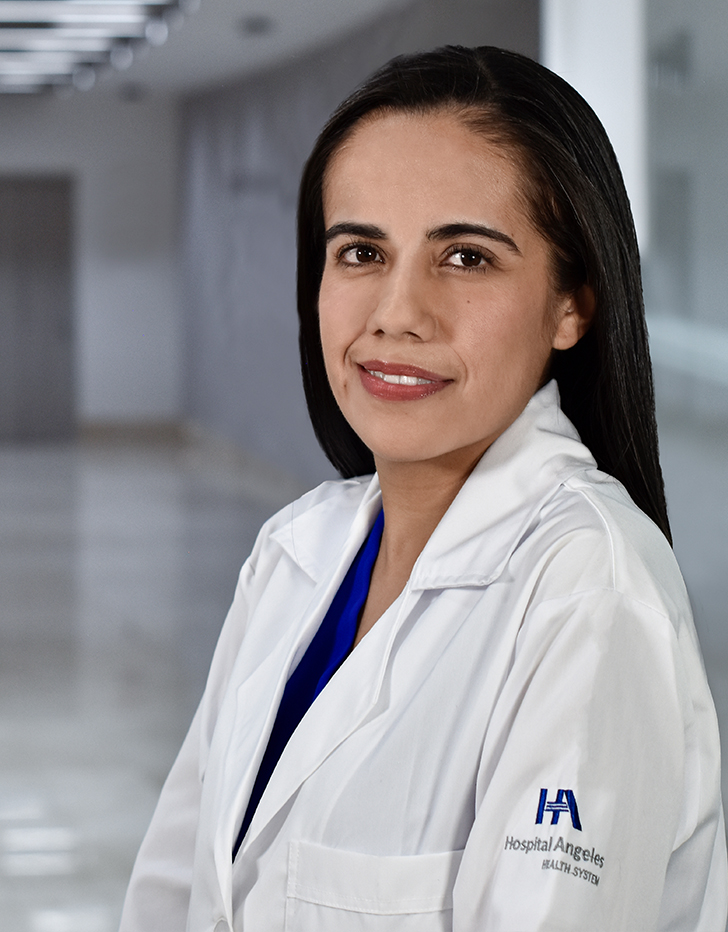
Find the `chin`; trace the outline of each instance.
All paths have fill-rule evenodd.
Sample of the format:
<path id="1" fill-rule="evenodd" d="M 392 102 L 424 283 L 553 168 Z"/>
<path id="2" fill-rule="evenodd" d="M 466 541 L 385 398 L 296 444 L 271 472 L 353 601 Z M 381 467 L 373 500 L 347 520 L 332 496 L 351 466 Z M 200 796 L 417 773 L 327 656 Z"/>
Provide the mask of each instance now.
<path id="1" fill-rule="evenodd" d="M 445 461 L 451 457 L 459 458 L 464 452 L 467 457 L 469 451 L 467 447 L 451 447 L 440 444 L 427 445 L 419 442 L 410 444 L 373 445 L 369 447 L 372 451 L 378 469 L 386 464 L 399 465 L 412 465 L 424 463 L 434 463 L 438 461 Z"/>
<path id="2" fill-rule="evenodd" d="M 356 431 L 359 437 L 371 451 L 376 461 L 401 463 L 416 462 L 436 458 L 446 451 L 446 446 L 442 444 L 441 438 L 436 438 L 424 437 L 420 431 L 415 436 L 408 436 L 404 430 L 388 432 L 384 437 L 380 434 L 374 434 L 370 431 Z"/>

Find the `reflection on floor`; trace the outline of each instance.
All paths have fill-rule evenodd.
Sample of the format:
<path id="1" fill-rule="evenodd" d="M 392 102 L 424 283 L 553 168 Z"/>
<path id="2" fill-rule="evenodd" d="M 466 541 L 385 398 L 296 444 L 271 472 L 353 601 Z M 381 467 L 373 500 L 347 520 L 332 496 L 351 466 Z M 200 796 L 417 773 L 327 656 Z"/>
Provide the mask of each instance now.
<path id="1" fill-rule="evenodd" d="M 0 447 L 0 928 L 12 932 L 112 932 L 116 928 L 128 873 L 163 780 L 199 698 L 212 648 L 234 589 L 237 572 L 264 518 L 297 493 L 258 469 L 187 446 L 103 443 L 65 447 Z M 676 544 L 694 602 L 715 697 L 728 735 L 728 631 L 723 623 L 728 596 L 728 437 L 667 419 L 663 431 L 663 452 Z"/>
<path id="2" fill-rule="evenodd" d="M 0 448 L 0 883 L 0 929 L 10 932 L 109 932 L 117 928 L 123 894 L 138 843 L 202 689 L 209 658 L 234 589 L 238 571 L 264 519 L 301 490 L 274 483 L 266 474 L 190 449 L 171 446 L 121 446 L 108 443 L 96 446 Z"/>

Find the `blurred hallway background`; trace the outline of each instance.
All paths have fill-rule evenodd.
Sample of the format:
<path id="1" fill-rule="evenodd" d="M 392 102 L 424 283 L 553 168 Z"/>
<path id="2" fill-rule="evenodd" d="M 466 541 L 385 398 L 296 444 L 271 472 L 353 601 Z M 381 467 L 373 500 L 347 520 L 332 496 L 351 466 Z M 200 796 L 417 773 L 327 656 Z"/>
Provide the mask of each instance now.
<path id="1" fill-rule="evenodd" d="M 676 551 L 690 591 L 724 737 L 728 736 L 728 281 L 723 249 L 728 237 L 728 8 L 716 0 L 452 0 L 298 0 L 203 0 L 198 12 L 184 2 L 163 46 L 116 59 L 127 67 L 74 78 L 77 89 L 0 95 L 0 928 L 20 932 L 112 932 L 116 927 L 128 873 L 161 786 L 201 693 L 209 659 L 242 563 L 264 518 L 331 472 L 310 431 L 299 381 L 294 295 L 295 199 L 301 164 L 330 110 L 365 76 L 395 53 L 449 43 L 501 45 L 540 58 L 575 84 L 594 105 L 614 139 L 634 206 L 643 254 L 663 459 Z"/>

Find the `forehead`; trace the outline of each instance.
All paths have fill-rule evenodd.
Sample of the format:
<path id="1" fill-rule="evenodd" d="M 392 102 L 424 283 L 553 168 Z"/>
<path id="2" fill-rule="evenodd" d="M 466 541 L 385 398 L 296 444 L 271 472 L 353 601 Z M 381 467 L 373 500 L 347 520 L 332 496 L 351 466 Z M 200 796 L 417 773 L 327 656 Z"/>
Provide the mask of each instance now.
<path id="1" fill-rule="evenodd" d="M 409 210 L 441 214 L 443 210 L 463 218 L 483 210 L 509 216 L 512 222 L 527 223 L 527 204 L 524 196 L 525 182 L 521 161 L 513 148 L 471 128 L 459 115 L 450 111 L 436 111 L 423 114 L 397 111 L 373 114 L 360 121 L 331 157 L 324 176 L 323 197 L 327 225 L 334 214 L 363 208 L 388 210 L 407 205 Z"/>

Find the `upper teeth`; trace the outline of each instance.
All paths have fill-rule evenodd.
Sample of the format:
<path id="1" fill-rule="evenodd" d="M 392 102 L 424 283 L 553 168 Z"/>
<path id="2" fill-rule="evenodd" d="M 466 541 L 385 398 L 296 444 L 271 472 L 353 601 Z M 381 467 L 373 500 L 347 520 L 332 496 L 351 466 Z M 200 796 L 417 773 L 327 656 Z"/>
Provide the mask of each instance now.
<path id="1" fill-rule="evenodd" d="M 369 374 L 378 378 L 388 383 L 404 385 L 417 385 L 430 384 L 432 380 L 425 379 L 412 376 L 402 375 L 386 374 L 380 371 L 374 370 L 367 370 Z"/>

